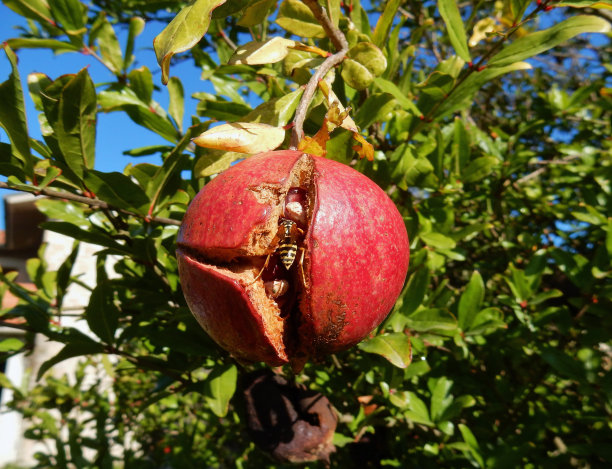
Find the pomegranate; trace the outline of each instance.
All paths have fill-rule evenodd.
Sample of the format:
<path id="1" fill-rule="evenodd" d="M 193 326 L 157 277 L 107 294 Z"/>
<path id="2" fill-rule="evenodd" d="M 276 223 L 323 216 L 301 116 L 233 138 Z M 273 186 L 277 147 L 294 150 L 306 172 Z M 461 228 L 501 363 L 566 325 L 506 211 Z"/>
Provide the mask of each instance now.
<path id="1" fill-rule="evenodd" d="M 179 231 L 177 254 L 181 284 L 188 305 L 200 324 L 217 343 L 239 360 L 262 361 L 274 366 L 290 363 L 298 370 L 309 359 L 346 349 L 356 344 L 377 327 L 390 311 L 402 288 L 408 268 L 409 252 L 408 238 L 403 220 L 394 204 L 382 190 L 366 176 L 341 163 L 291 150 L 263 153 L 244 160 L 217 176 L 201 190 L 190 204 Z"/>

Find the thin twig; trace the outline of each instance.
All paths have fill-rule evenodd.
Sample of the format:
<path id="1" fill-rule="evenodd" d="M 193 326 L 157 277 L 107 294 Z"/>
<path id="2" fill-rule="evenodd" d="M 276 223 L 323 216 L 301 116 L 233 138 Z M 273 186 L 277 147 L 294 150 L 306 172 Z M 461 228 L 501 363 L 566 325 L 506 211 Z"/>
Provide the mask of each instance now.
<path id="1" fill-rule="evenodd" d="M 315 0 L 304 0 L 304 2 L 310 9 L 327 34 L 337 51 L 336 53 L 327 57 L 315 72 L 306 85 L 295 115 L 291 143 L 291 149 L 297 148 L 298 144 L 303 137 L 303 126 L 308 108 L 312 100 L 320 80 L 324 78 L 327 73 L 344 59 L 348 50 L 348 43 L 343 33 L 336 27 L 332 23 L 324 8 L 319 5 Z"/>
<path id="2" fill-rule="evenodd" d="M 0 189 L 6 189 L 46 196 L 51 198 L 67 200 L 87 205 L 93 208 L 97 208 L 103 210 L 112 210 L 123 214 L 140 218 L 149 222 L 155 222 L 168 225 L 174 225 L 179 226 L 181 222 L 173 219 L 162 217 L 149 217 L 127 210 L 114 207 L 106 202 L 96 198 L 91 198 L 67 192 L 62 192 L 49 189 L 38 189 L 34 187 L 30 190 L 19 187 L 14 187 L 4 182 L 0 181 Z"/>

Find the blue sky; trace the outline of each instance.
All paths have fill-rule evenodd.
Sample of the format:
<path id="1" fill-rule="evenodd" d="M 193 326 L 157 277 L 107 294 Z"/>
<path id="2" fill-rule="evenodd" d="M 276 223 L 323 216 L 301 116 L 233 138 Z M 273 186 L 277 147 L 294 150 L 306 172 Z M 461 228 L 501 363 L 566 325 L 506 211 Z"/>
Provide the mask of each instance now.
<path id="1" fill-rule="evenodd" d="M 123 155 L 123 151 L 143 146 L 168 143 L 156 134 L 135 124 L 122 111 L 108 114 L 99 114 L 97 129 L 96 160 L 95 168 L 102 171 L 122 171 L 128 163 L 150 162 L 158 165 L 161 161 L 158 156 L 138 158 Z M 26 83 L 28 74 L 35 72 L 43 72 L 53 79 L 65 74 L 77 73 L 82 67 L 87 67 L 95 84 L 114 81 L 114 76 L 92 57 L 78 53 L 54 54 L 50 50 L 24 49 L 18 51 L 18 68 L 25 91 L 26 109 L 30 136 L 38 139 L 42 139 L 37 118 L 37 113 L 27 92 Z M 136 60 L 135 67 L 146 66 L 153 72 L 155 85 L 160 88 L 154 95 L 154 99 L 160 102 L 163 107 L 167 108 L 168 96 L 166 89 L 161 83 L 161 73 L 152 48 L 153 39 L 164 28 L 161 23 L 152 22 L 147 24 L 144 31 L 136 40 L 135 56 Z M 192 61 L 177 65 L 173 64 L 170 71 L 172 76 L 179 76 L 185 89 L 185 118 L 184 127 L 189 126 L 198 101 L 190 97 L 194 92 L 201 91 L 211 92 L 210 85 L 200 80 L 199 70 L 193 66 Z M 0 41 L 4 42 L 9 38 L 18 36 L 19 32 L 15 27 L 27 25 L 24 19 L 0 2 Z M 0 52 L 0 82 L 6 81 L 10 73 L 10 65 L 4 53 Z M 0 229 L 4 229 L 4 204 L 0 202 Z M 126 30 L 117 30 L 120 43 L 125 46 Z M 9 142 L 6 135 L 0 127 L 0 141 Z M 13 192 L 0 189 L 0 197 Z"/>

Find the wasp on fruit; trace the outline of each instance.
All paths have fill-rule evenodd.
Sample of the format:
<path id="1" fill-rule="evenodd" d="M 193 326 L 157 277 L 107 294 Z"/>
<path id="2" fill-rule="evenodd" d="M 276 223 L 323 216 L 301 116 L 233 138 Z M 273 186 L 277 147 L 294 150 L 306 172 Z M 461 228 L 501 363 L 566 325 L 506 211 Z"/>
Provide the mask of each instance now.
<path id="1" fill-rule="evenodd" d="M 304 255 L 303 248 L 298 248 L 298 243 L 299 237 L 304 235 L 304 231 L 298 227 L 297 223 L 289 219 L 281 218 L 278 231 L 271 245 L 278 243 L 276 248 L 268 255 L 262 268 L 251 284 L 259 279 L 268 265 L 272 255 L 277 253 L 285 269 L 289 270 L 294 263 L 298 249 L 302 250 L 302 255 L 299 262 L 303 269 L 302 263 Z M 302 276 L 304 275 L 302 270 Z"/>

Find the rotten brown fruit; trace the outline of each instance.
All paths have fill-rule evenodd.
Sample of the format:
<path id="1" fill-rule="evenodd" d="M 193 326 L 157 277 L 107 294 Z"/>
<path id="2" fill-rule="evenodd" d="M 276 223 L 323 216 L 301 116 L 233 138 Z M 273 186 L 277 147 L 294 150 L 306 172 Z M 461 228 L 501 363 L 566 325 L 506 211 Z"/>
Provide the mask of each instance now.
<path id="1" fill-rule="evenodd" d="M 263 450 L 281 462 L 300 463 L 319 460 L 328 463 L 330 454 L 335 451 L 333 437 L 337 424 L 336 413 L 327 398 L 319 393 L 309 390 L 303 385 L 291 384 L 285 379 L 269 371 L 251 373 L 245 378 L 246 384 L 243 394 L 245 405 L 248 431 L 254 443 Z"/>
<path id="2" fill-rule="evenodd" d="M 288 150 L 259 154 L 236 164 L 210 181 L 196 196 L 187 210 L 179 232 L 177 255 L 182 288 L 189 306 L 199 323 L 218 344 L 239 360 L 262 361 L 272 365 L 292 364 L 297 369 L 307 360 L 346 349 L 358 343 L 380 324 L 392 308 L 402 288 L 408 268 L 409 244 L 403 219 L 392 201 L 373 181 L 346 165 L 327 159 Z"/>

